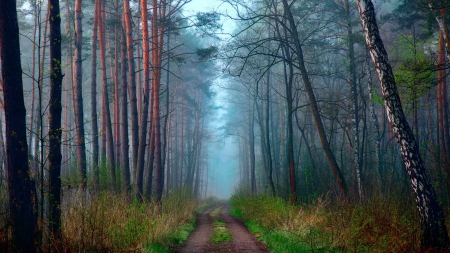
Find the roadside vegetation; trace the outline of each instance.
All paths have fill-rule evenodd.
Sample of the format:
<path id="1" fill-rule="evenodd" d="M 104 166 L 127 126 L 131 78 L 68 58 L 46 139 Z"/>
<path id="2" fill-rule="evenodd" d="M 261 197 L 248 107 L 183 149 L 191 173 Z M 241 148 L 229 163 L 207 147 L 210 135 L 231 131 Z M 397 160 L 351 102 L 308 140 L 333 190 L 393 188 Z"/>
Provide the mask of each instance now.
<path id="1" fill-rule="evenodd" d="M 214 201 L 210 199 L 199 201 L 192 197 L 185 191 L 173 193 L 168 197 L 164 198 L 161 205 L 145 200 L 140 203 L 135 200 L 127 203 L 125 196 L 106 191 L 92 196 L 82 196 L 76 191 L 65 191 L 62 212 L 62 239 L 63 251 L 78 252 L 128 252 L 132 251 L 147 252 L 170 252 L 170 248 L 185 242 L 195 227 L 195 215 Z M 1 243 L 0 248 L 7 249 L 8 237 L 3 232 L 3 248 Z M 53 248 L 52 246 L 43 244 L 42 250 Z M 7 226 L 2 229 L 9 230 Z"/>
<path id="2" fill-rule="evenodd" d="M 385 199 L 375 197 L 367 200 L 364 204 L 360 202 L 356 203 L 330 202 L 322 198 L 318 198 L 310 204 L 293 206 L 281 198 L 264 196 L 254 196 L 241 192 L 234 194 L 231 200 L 232 207 L 231 211 L 235 217 L 243 220 L 251 232 L 261 241 L 267 244 L 271 252 L 384 252 L 419 252 L 419 220 L 415 206 L 399 196 Z"/>

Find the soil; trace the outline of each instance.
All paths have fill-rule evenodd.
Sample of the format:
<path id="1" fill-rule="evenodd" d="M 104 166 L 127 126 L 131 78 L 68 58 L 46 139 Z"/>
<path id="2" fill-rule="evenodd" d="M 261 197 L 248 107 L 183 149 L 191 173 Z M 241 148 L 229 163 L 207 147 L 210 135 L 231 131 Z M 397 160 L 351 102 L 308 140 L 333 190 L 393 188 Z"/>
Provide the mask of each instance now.
<path id="1" fill-rule="evenodd" d="M 215 219 L 210 215 L 218 206 L 212 207 L 199 214 L 196 221 L 197 227 L 191 234 L 185 244 L 175 249 L 175 252 L 180 253 L 214 253 L 231 252 L 236 253 L 240 252 L 265 253 L 271 252 L 251 234 L 242 222 L 232 216 L 229 212 L 229 206 L 225 205 L 221 209 L 216 219 L 220 219 L 227 224 L 226 225 L 227 230 L 232 234 L 233 240 L 230 242 L 215 244 L 209 241 L 213 234 L 213 223 Z"/>

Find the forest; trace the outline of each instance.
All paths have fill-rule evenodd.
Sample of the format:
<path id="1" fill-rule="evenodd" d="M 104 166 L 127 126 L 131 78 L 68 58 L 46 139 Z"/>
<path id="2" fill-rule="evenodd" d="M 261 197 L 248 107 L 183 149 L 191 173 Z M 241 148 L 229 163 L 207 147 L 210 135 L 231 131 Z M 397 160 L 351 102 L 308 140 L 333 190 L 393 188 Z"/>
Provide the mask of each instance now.
<path id="1" fill-rule="evenodd" d="M 0 252 L 249 252 L 344 252 L 449 252 L 450 194 L 450 129 L 447 85 L 450 59 L 449 4 L 444 0 L 122 0 L 0 0 Z"/>

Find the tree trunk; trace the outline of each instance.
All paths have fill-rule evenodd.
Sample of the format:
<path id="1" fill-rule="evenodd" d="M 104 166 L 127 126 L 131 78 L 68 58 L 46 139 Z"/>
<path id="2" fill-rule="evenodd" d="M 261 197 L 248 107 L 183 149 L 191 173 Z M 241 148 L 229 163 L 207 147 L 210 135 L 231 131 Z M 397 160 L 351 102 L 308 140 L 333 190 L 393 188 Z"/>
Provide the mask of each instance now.
<path id="1" fill-rule="evenodd" d="M 360 147 L 359 132 L 359 116 L 358 95 L 356 79 L 356 69 L 353 32 L 352 24 L 350 7 L 347 0 L 343 1 L 346 16 L 347 26 L 348 56 L 349 60 L 348 71 L 349 69 L 348 78 L 348 82 L 351 93 L 353 121 L 353 130 L 354 142 L 353 149 L 354 153 L 355 171 L 358 193 L 360 201 L 364 200 L 361 177 L 361 168 L 359 151 Z"/>
<path id="2" fill-rule="evenodd" d="M 376 147 L 375 151 L 376 157 L 376 162 L 378 177 L 378 182 L 380 190 L 381 192 L 383 187 L 382 186 L 383 178 L 381 164 L 381 139 L 379 123 L 375 110 L 375 106 L 373 93 L 372 78 L 369 66 L 369 53 L 367 50 L 366 59 L 366 70 L 368 90 L 370 111 L 373 122 L 375 128 L 376 142 Z"/>
<path id="3" fill-rule="evenodd" d="M 100 11 L 99 13 L 99 7 L 100 2 L 96 0 L 94 10 L 94 18 L 92 32 L 92 43 L 91 54 L 92 58 L 91 75 L 91 109 L 92 131 L 92 148 L 93 170 L 93 174 L 94 188 L 98 189 L 99 185 L 99 153 L 98 130 L 97 103 L 97 40 L 97 30 Z"/>
<path id="4" fill-rule="evenodd" d="M 153 0 L 152 13 L 153 11 L 152 22 L 152 43 L 153 55 L 152 53 L 153 67 L 156 69 L 152 72 L 153 114 L 153 126 L 155 130 L 155 156 L 156 200 L 160 204 L 164 186 L 164 170 L 161 159 L 161 145 L 160 112 L 160 103 L 159 94 L 161 78 L 162 58 L 162 51 L 164 31 L 164 25 L 158 25 L 158 17 L 161 21 L 165 16 L 166 0 L 160 0 L 160 15 L 158 15 L 157 0 Z"/>
<path id="5" fill-rule="evenodd" d="M 106 149 L 108 160 L 107 164 L 109 165 L 110 177 L 110 182 L 112 190 L 116 190 L 115 160 L 114 153 L 113 136 L 109 103 L 109 97 L 107 83 L 105 51 L 106 51 L 105 44 L 105 39 L 104 37 L 105 33 L 103 15 L 99 12 L 99 27 L 100 41 L 99 39 L 100 47 L 100 54 L 102 70 L 102 82 L 103 104 L 104 110 L 102 110 L 104 116 L 102 117 L 104 121 L 103 125 L 106 127 L 106 131 L 107 147 Z M 99 11 L 103 8 L 99 8 Z"/>
<path id="6" fill-rule="evenodd" d="M 123 189 L 127 198 L 130 199 L 130 193 L 131 189 L 130 180 L 129 154 L 129 147 L 128 120 L 127 95 L 128 84 L 127 83 L 127 77 L 128 65 L 125 29 L 126 25 L 124 20 L 123 22 L 122 40 L 121 53 L 121 60 L 122 58 L 121 67 L 121 81 L 122 85 L 121 98 L 121 136 L 122 139 L 121 144 L 121 149 L 122 157 L 121 161 L 123 184 Z"/>
<path id="7" fill-rule="evenodd" d="M 416 195 L 416 202 L 420 217 L 421 235 L 421 244 L 422 248 L 435 247 L 443 248 L 449 245 L 449 241 L 443 211 L 437 200 L 437 196 L 430 182 L 420 154 L 418 146 L 412 131 L 407 122 L 405 117 L 393 74 L 384 45 L 379 34 L 374 8 L 371 0 L 358 0 L 358 5 L 364 36 L 377 72 L 381 87 L 386 109 L 391 127 L 396 136 L 401 149 L 403 160 L 411 182 L 411 185 Z"/>
<path id="8" fill-rule="evenodd" d="M 82 88 L 82 0 L 75 0 L 75 55 L 74 64 L 75 82 L 74 111 L 76 127 L 76 138 L 77 154 L 78 158 L 77 161 L 77 165 L 79 173 L 79 188 L 83 190 L 86 188 L 86 156 L 85 137 L 83 105 Z"/>
<path id="9" fill-rule="evenodd" d="M 252 194 L 256 195 L 257 194 L 256 183 L 256 169 L 255 148 L 255 139 L 254 128 L 254 124 L 255 118 L 254 120 L 255 115 L 254 114 L 255 110 L 254 106 L 255 106 L 253 102 L 251 102 L 252 109 L 251 112 L 251 117 L 249 127 L 250 137 L 249 135 L 250 156 L 251 176 L 251 190 Z"/>
<path id="10" fill-rule="evenodd" d="M 324 127 L 319 110 L 315 94 L 307 71 L 304 60 L 303 51 L 301 45 L 300 39 L 295 21 L 291 11 L 291 7 L 286 0 L 282 0 L 285 11 L 289 24 L 290 30 L 294 43 L 295 54 L 297 55 L 297 59 L 303 82 L 310 101 L 310 105 L 317 128 L 322 145 L 327 157 L 331 168 L 336 179 L 340 189 L 343 195 L 344 199 L 348 200 L 348 191 L 346 183 L 335 157 L 332 151 L 326 135 Z"/>
<path id="11" fill-rule="evenodd" d="M 148 112 L 150 101 L 149 95 L 150 93 L 150 60 L 149 56 L 150 52 L 149 46 L 148 25 L 148 19 L 147 0 L 141 0 L 141 4 L 142 10 L 141 14 L 142 16 L 142 28 L 143 32 L 142 36 L 143 50 L 144 72 L 144 93 L 142 113 L 140 119 L 139 137 L 139 141 L 137 161 L 135 169 L 135 198 L 141 201 L 143 193 L 143 179 L 145 156 L 145 150 L 147 143 L 147 128 Z M 153 26 L 153 20 L 152 23 Z"/>
<path id="12" fill-rule="evenodd" d="M 131 156 L 133 164 L 132 168 L 135 169 L 137 164 L 138 148 L 139 142 L 138 137 L 139 139 L 138 114 L 137 106 L 136 89 L 135 70 L 133 48 L 132 26 L 131 19 L 131 13 L 129 4 L 129 0 L 124 0 L 125 25 L 127 50 L 128 65 L 129 75 L 129 90 L 128 90 L 130 102 L 131 124 L 131 130 L 132 152 L 132 156 Z"/>
<path id="13" fill-rule="evenodd" d="M 18 24 L 15 0 L 0 0 L 0 49 L 1 71 L 4 102 L 5 120 L 6 131 L 5 129 L 7 156 L 7 175 L 10 213 L 12 230 L 12 237 L 14 250 L 20 252 L 36 252 L 37 234 L 38 225 L 37 227 L 36 191 L 34 182 L 30 177 L 28 159 L 28 150 L 26 136 L 26 111 L 24 103 L 20 49 L 19 38 L 19 28 Z"/>
<path id="14" fill-rule="evenodd" d="M 61 173 L 61 162 L 62 158 L 61 149 L 61 142 L 62 130 L 61 126 L 62 106 L 61 102 L 62 96 L 62 80 L 63 76 L 61 70 L 61 22 L 59 0 L 49 0 L 50 10 L 50 57 L 51 61 L 50 74 L 50 90 L 51 88 L 49 107 L 49 155 L 48 159 L 49 163 L 49 199 L 50 215 L 49 219 L 50 231 L 52 233 L 52 237 L 59 243 L 62 237 L 61 232 Z"/>

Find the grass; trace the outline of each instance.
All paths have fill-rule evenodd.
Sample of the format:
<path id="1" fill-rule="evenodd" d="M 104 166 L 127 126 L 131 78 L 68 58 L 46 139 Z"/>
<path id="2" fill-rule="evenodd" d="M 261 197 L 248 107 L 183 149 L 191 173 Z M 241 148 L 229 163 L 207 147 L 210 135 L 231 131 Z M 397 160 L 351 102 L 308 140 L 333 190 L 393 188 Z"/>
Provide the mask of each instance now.
<path id="1" fill-rule="evenodd" d="M 163 199 L 162 207 L 150 202 L 139 203 L 135 201 L 130 204 L 126 202 L 124 197 L 105 192 L 98 196 L 86 197 L 74 196 L 64 203 L 62 218 L 62 228 L 65 246 L 72 251 L 94 252 L 99 251 L 114 251 L 114 252 L 143 250 L 149 252 L 166 252 L 171 246 L 183 243 L 195 226 L 194 221 L 195 210 L 199 207 L 199 203 L 195 200 L 182 193 L 173 194 L 171 197 Z"/>
<path id="2" fill-rule="evenodd" d="M 271 252 L 402 252 L 414 252 L 418 250 L 419 242 L 419 222 L 415 207 L 407 204 L 400 199 L 391 198 L 389 199 L 375 198 L 368 200 L 364 204 L 358 203 L 331 203 L 319 199 L 313 204 L 302 206 L 292 206 L 283 199 L 263 196 L 252 196 L 236 194 L 231 200 L 233 216 L 243 220 L 251 232 L 261 241 L 267 244 Z"/>
<path id="3" fill-rule="evenodd" d="M 214 228 L 214 232 L 212 238 L 211 236 L 210 241 L 216 244 L 222 243 L 225 242 L 230 242 L 232 241 L 232 237 L 231 233 L 227 230 L 226 225 L 221 219 L 217 220 L 213 223 Z"/>

